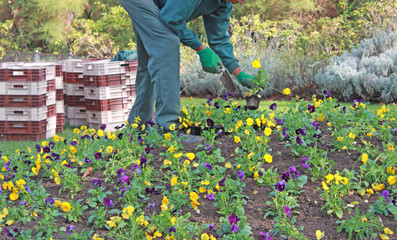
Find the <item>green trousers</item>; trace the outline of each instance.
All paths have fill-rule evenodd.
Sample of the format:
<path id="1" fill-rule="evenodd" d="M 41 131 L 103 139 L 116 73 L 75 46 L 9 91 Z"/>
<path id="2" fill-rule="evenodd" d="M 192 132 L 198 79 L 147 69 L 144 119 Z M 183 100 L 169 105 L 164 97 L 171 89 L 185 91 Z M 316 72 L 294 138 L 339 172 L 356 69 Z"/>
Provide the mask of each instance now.
<path id="1" fill-rule="evenodd" d="M 168 129 L 170 125 L 174 123 L 178 126 L 178 117 L 180 113 L 180 41 L 178 36 L 161 22 L 159 17 L 160 11 L 152 0 L 119 0 L 120 4 L 125 8 L 131 18 L 135 33 L 136 38 L 138 61 L 138 68 L 136 78 L 136 100 L 130 112 L 128 120 L 130 124 L 139 116 L 142 124 L 151 119 L 155 110 L 154 120 L 159 126 Z"/>

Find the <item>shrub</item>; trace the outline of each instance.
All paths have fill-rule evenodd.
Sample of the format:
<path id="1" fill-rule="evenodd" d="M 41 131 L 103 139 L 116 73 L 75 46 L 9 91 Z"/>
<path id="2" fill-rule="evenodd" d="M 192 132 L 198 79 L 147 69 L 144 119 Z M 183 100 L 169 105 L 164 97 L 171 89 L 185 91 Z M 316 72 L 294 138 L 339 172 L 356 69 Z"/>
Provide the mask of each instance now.
<path id="1" fill-rule="evenodd" d="M 375 37 L 363 41 L 355 48 L 350 52 L 345 52 L 342 56 L 333 58 L 328 66 L 320 71 L 314 78 L 320 89 L 326 89 L 331 91 L 333 95 L 343 100 L 350 100 L 360 98 L 369 101 L 390 103 L 397 100 L 397 52 L 394 48 L 397 40 L 397 32 L 387 32 L 383 31 L 378 33 Z"/>

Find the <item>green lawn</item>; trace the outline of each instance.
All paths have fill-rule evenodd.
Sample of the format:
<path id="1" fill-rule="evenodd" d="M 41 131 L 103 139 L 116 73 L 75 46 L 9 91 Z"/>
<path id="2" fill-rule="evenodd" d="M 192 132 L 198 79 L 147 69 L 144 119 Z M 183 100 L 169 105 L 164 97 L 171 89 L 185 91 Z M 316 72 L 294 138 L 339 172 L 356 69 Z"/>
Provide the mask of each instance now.
<path id="1" fill-rule="evenodd" d="M 34 149 L 35 144 L 41 143 L 41 141 L 26 141 L 22 142 L 12 141 L 0 141 L 0 149 L 5 155 L 9 155 L 14 152 L 18 149 L 22 151 L 27 147 Z M 260 106 L 260 110 L 268 109 L 272 103 L 277 103 L 277 108 L 281 110 L 289 108 L 293 103 L 293 101 L 280 101 L 262 100 Z M 207 98 L 181 98 L 181 106 L 194 105 L 206 104 Z M 74 127 L 66 125 L 64 127 L 64 133 L 58 135 L 70 140 L 70 136 L 72 136 Z M 377 104 L 372 104 L 367 106 L 370 112 L 374 112 L 383 105 Z M 245 100 L 237 100 L 241 105 L 245 105 Z M 341 103 L 341 105 L 347 106 L 351 106 L 351 103 Z"/>

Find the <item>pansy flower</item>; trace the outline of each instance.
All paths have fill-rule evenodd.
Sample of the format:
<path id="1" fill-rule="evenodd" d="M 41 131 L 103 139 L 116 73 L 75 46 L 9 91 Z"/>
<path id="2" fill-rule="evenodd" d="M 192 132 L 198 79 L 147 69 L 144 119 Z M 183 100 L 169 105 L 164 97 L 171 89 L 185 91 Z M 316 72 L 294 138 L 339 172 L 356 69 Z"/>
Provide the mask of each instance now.
<path id="1" fill-rule="evenodd" d="M 299 137 L 301 136 L 296 136 L 296 142 L 298 145 L 302 145 L 303 144 L 303 140 Z"/>
<path id="2" fill-rule="evenodd" d="M 272 240 L 272 236 L 271 236 L 270 232 L 260 232 L 260 234 L 261 240 Z"/>
<path id="3" fill-rule="evenodd" d="M 141 173 L 141 170 L 138 164 L 135 164 L 131 166 L 132 173 L 133 172 L 135 172 L 136 171 L 138 175 Z"/>
<path id="4" fill-rule="evenodd" d="M 106 197 L 103 199 L 104 204 L 107 206 L 112 207 L 113 205 L 113 201 Z"/>
<path id="5" fill-rule="evenodd" d="M 204 168 L 205 167 L 210 170 L 213 170 L 213 166 L 207 162 L 204 164 Z"/>
<path id="6" fill-rule="evenodd" d="M 72 231 L 76 228 L 75 227 L 74 225 L 69 225 L 71 226 L 67 227 L 65 232 L 68 236 L 69 235 L 73 234 L 74 231 Z"/>
<path id="7" fill-rule="evenodd" d="M 285 185 L 286 187 L 285 182 L 286 184 L 285 180 L 280 181 L 282 182 L 278 182 L 274 185 L 276 189 L 280 192 L 284 191 L 285 189 Z"/>
<path id="8" fill-rule="evenodd" d="M 96 188 L 101 187 L 102 181 L 99 179 L 93 179 L 92 182 L 94 187 Z"/>
<path id="9" fill-rule="evenodd" d="M 311 113 L 315 112 L 315 105 L 311 105 L 309 103 L 307 109 L 309 113 Z"/>
<path id="10" fill-rule="evenodd" d="M 86 156 L 84 162 L 88 164 L 92 163 L 92 161 L 87 157 Z"/>
<path id="11" fill-rule="evenodd" d="M 242 180 L 244 179 L 245 175 L 245 173 L 241 171 L 237 171 L 236 173 L 239 179 Z"/>
<path id="12" fill-rule="evenodd" d="M 288 216 L 287 217 L 291 216 L 291 209 L 287 206 L 283 206 L 284 213 Z"/>
<path id="13" fill-rule="evenodd" d="M 306 156 L 307 157 L 303 157 L 301 161 L 301 166 L 303 166 L 305 168 L 310 168 L 310 167 L 307 162 L 308 162 L 308 157 Z"/>
<path id="14" fill-rule="evenodd" d="M 99 160 L 100 159 L 102 158 L 102 153 L 100 152 L 98 152 L 94 154 L 95 159 Z"/>
<path id="15" fill-rule="evenodd" d="M 274 111 L 277 109 L 277 105 L 278 104 L 274 103 L 270 105 L 269 108 Z"/>

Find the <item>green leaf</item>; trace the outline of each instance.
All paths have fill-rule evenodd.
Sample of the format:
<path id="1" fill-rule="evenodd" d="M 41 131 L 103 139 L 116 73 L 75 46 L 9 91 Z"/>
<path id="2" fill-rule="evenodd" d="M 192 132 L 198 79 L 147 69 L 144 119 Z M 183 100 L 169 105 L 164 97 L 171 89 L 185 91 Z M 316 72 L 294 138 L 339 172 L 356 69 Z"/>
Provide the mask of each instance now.
<path id="1" fill-rule="evenodd" d="M 185 220 L 189 219 L 191 215 L 191 213 L 189 212 L 185 214 L 182 219 Z"/>
<path id="2" fill-rule="evenodd" d="M 244 207 L 240 206 L 237 208 L 236 215 L 240 218 L 245 215 L 245 211 Z"/>
<path id="3" fill-rule="evenodd" d="M 338 218 L 342 218 L 343 216 L 343 210 L 339 209 L 335 212 L 335 213 Z"/>

